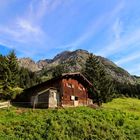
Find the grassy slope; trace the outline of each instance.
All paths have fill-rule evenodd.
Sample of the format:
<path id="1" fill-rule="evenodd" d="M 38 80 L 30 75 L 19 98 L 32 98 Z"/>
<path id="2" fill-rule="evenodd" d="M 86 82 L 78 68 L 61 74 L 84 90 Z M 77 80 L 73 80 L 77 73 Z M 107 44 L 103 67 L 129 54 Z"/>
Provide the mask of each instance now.
<path id="1" fill-rule="evenodd" d="M 103 139 L 110 140 L 124 140 L 128 139 L 132 140 L 137 139 L 135 140 L 140 140 L 140 100 L 127 98 L 125 99 L 116 99 L 109 103 L 103 105 L 102 109 L 95 110 L 91 108 L 85 107 L 71 108 L 55 110 L 37 110 L 33 111 L 30 109 L 18 109 L 13 106 L 10 110 L 4 109 L 0 110 L 0 139 L 4 140 L 19 139 L 27 139 L 25 140 L 31 139 L 35 140 L 52 139 L 52 140 L 59 139 L 66 140 L 70 139 L 75 140 L 80 139 L 80 140 L 84 139 L 91 140 L 89 139 L 105 140 Z"/>
<path id="2" fill-rule="evenodd" d="M 115 110 L 113 109 L 117 110 L 120 110 L 127 113 L 134 115 L 139 115 L 140 117 L 140 100 L 131 98 L 121 98 L 121 99 L 119 98 L 117 99 L 115 99 L 111 102 L 104 104 L 103 105 L 104 109 L 111 109 Z"/>

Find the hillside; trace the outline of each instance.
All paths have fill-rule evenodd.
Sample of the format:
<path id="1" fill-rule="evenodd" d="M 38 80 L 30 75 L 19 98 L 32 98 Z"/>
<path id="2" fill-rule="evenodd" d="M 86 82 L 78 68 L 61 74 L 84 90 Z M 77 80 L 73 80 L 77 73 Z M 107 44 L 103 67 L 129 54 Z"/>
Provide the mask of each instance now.
<path id="1" fill-rule="evenodd" d="M 67 69 L 71 72 L 79 71 L 83 68 L 87 58 L 88 58 L 89 54 L 89 52 L 84 50 L 78 49 L 80 50 L 72 51 L 65 51 L 61 53 L 56 55 L 53 59 L 50 59 L 40 60 L 36 63 L 32 60 L 29 58 L 25 58 L 19 59 L 19 62 L 20 66 L 27 68 L 32 71 L 37 72 L 41 71 L 42 69 L 46 71 L 50 74 L 51 74 L 52 70 L 57 66 L 61 64 L 63 64 L 67 65 Z M 136 78 L 132 76 L 125 70 L 119 67 L 111 61 L 103 57 L 99 56 L 97 56 L 101 61 L 103 65 L 104 65 L 106 70 L 111 76 L 113 78 L 119 82 L 122 83 L 128 83 L 135 84 L 136 82 Z"/>
<path id="2" fill-rule="evenodd" d="M 140 84 L 140 76 L 134 76 L 138 84 Z"/>
<path id="3" fill-rule="evenodd" d="M 20 108 L 12 107 L 9 109 L 0 109 L 0 139 L 4 140 L 4 139 L 8 140 L 15 139 L 13 140 L 24 139 L 28 139 L 30 140 L 35 139 L 44 140 L 48 139 L 59 140 L 74 140 L 72 139 L 79 140 L 88 140 L 92 139 L 99 140 L 127 140 L 125 139 L 134 140 L 140 140 L 140 100 L 136 99 L 126 98 L 121 99 L 115 99 L 111 102 L 103 105 L 103 107 L 99 109 L 94 109 L 87 107 L 68 108 L 62 109 L 56 109 L 50 110 L 52 109 L 44 110 L 38 109 L 34 110 L 25 108 Z"/>

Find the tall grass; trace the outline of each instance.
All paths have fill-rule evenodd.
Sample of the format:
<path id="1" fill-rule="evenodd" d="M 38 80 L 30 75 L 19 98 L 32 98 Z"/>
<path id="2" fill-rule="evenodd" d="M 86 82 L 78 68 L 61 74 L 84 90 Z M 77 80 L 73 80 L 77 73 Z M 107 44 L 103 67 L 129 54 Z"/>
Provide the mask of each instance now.
<path id="1" fill-rule="evenodd" d="M 64 109 L 58 109 L 50 110 L 52 109 L 44 110 L 39 109 L 35 110 L 14 108 L 13 106 L 10 110 L 4 109 L 0 110 L 0 139 L 5 140 L 47 140 L 45 139 L 52 140 L 128 140 L 126 139 L 135 140 L 140 140 L 140 113 L 139 106 L 140 101 L 133 99 L 116 99 L 111 102 L 103 105 L 103 108 L 95 110 L 91 108 L 87 107 L 68 108 Z M 134 110 L 132 107 L 134 107 L 134 102 L 136 106 Z"/>

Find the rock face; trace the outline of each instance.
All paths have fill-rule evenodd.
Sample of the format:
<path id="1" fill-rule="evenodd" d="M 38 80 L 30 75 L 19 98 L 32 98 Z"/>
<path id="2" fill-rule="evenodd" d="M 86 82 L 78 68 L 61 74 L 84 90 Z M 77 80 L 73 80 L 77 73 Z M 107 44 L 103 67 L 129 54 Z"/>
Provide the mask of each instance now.
<path id="1" fill-rule="evenodd" d="M 106 71 L 112 76 L 112 78 L 116 79 L 118 82 L 123 83 L 127 83 L 136 84 L 136 82 L 137 82 L 135 77 L 130 75 L 128 72 L 120 67 L 119 67 L 111 61 L 105 58 L 98 56 L 102 63 L 105 67 Z"/>
<path id="2" fill-rule="evenodd" d="M 87 51 L 83 50 L 77 50 L 75 51 L 65 51 L 61 53 L 56 55 L 53 59 L 47 59 L 38 61 L 36 64 L 40 70 L 41 69 L 47 67 L 47 68 L 51 68 L 63 63 L 68 64 L 72 67 L 70 68 L 72 72 L 76 70 L 74 67 L 78 68 L 77 69 L 78 72 L 81 69 L 89 55 L 89 53 Z M 73 67 L 72 65 L 73 62 Z"/>
<path id="3" fill-rule="evenodd" d="M 72 51 L 65 51 L 61 53 L 56 55 L 53 59 L 49 59 L 41 60 L 36 63 L 32 60 L 29 58 L 25 58 L 19 59 L 19 62 L 20 66 L 27 68 L 32 71 L 37 72 L 35 71 L 39 71 L 43 69 L 47 69 L 49 70 L 60 64 L 66 64 L 69 71 L 71 72 L 80 71 L 84 65 L 89 55 L 89 52 L 84 50 L 78 49 L 80 50 Z M 103 65 L 104 65 L 106 70 L 112 77 L 113 78 L 122 83 L 128 83 L 135 84 L 136 82 L 136 78 L 132 76 L 126 71 L 123 69 L 119 67 L 111 61 L 107 59 L 100 56 L 97 56 L 101 61 Z"/>
<path id="4" fill-rule="evenodd" d="M 32 59 L 28 58 L 20 58 L 22 59 L 18 59 L 19 66 L 22 67 L 26 68 L 33 72 L 35 72 L 41 70 L 38 66 Z"/>

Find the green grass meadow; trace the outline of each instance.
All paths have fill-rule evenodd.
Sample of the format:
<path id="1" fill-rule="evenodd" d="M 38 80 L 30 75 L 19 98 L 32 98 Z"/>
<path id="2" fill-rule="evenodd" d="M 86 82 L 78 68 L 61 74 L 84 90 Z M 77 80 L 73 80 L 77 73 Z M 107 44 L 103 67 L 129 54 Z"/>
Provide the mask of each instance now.
<path id="1" fill-rule="evenodd" d="M 68 108 L 62 109 L 38 109 L 34 110 L 25 108 L 20 108 L 12 107 L 8 109 L 0 109 L 0 140 L 140 140 L 140 100 L 136 99 L 126 98 L 121 98 L 123 99 L 118 98 L 113 100 L 113 101 L 105 104 L 99 109 L 94 109 L 87 107 Z"/>

